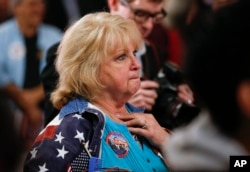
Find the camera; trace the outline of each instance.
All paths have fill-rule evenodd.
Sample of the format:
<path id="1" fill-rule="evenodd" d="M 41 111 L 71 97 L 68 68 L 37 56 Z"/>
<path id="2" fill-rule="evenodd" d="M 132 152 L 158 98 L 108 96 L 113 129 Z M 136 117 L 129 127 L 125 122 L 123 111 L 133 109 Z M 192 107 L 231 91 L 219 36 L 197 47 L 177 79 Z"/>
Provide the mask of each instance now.
<path id="1" fill-rule="evenodd" d="M 169 129 L 173 129 L 179 127 L 179 126 L 183 126 L 189 123 L 198 115 L 200 111 L 199 107 L 193 104 L 189 104 L 184 102 L 178 98 L 178 95 L 177 86 L 181 84 L 185 83 L 185 78 L 184 80 L 183 74 L 177 67 L 170 63 L 166 62 L 158 73 L 155 79 L 159 84 L 160 86 L 157 91 L 158 95 L 158 97 L 156 101 L 156 104 L 153 109 L 152 112 L 159 123 L 162 126 Z"/>

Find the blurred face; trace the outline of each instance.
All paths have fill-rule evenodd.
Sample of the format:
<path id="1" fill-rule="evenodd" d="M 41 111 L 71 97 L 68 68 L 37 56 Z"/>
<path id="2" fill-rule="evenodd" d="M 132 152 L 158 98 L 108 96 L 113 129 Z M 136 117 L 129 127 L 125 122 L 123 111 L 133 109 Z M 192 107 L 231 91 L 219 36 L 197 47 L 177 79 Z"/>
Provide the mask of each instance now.
<path id="1" fill-rule="evenodd" d="M 115 145 L 119 145 L 120 143 L 118 138 L 114 138 L 114 141 Z"/>
<path id="2" fill-rule="evenodd" d="M 17 4 L 14 11 L 16 16 L 20 22 L 21 22 L 26 25 L 32 26 L 36 26 L 40 24 L 43 19 L 45 9 L 45 5 L 43 0 L 23 0 L 18 4 Z"/>
<path id="3" fill-rule="evenodd" d="M 135 56 L 136 51 L 135 46 L 131 45 L 126 49 L 120 48 L 115 50 L 114 54 L 110 57 L 106 57 L 100 68 L 100 79 L 102 83 L 106 86 L 105 90 L 102 92 L 103 96 L 106 92 L 109 96 L 113 97 L 117 97 L 113 99 L 117 99 L 127 101 L 140 87 L 140 78 L 139 74 L 140 64 L 137 60 Z"/>
<path id="4" fill-rule="evenodd" d="M 154 23 L 159 21 L 165 17 L 165 11 L 163 11 L 163 8 L 164 2 L 158 3 L 151 2 L 147 0 L 135 0 L 129 3 L 125 0 L 119 0 L 118 5 L 116 9 L 112 9 L 112 6 L 110 11 L 116 14 L 118 14 L 122 16 L 127 19 L 132 19 L 136 21 L 138 27 L 144 39 L 145 38 L 151 33 Z"/>

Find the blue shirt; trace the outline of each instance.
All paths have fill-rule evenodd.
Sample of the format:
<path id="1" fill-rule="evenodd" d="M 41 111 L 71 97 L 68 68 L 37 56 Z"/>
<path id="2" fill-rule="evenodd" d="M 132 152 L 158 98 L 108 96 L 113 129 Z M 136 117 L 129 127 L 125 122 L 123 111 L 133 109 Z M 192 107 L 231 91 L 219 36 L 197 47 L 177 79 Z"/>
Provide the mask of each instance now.
<path id="1" fill-rule="evenodd" d="M 0 25 L 0 88 L 6 85 L 11 82 L 17 86 L 21 88 L 23 87 L 25 74 L 26 54 L 26 50 L 25 45 L 24 38 L 15 19 L 10 19 Z M 41 72 L 46 65 L 46 61 L 45 56 L 46 56 L 46 52 L 50 46 L 61 40 L 62 32 L 58 29 L 53 26 L 45 25 L 46 24 L 41 24 L 38 29 L 37 36 L 38 36 L 37 45 L 38 49 L 39 49 L 41 54 L 40 59 L 40 67 L 39 71 Z"/>

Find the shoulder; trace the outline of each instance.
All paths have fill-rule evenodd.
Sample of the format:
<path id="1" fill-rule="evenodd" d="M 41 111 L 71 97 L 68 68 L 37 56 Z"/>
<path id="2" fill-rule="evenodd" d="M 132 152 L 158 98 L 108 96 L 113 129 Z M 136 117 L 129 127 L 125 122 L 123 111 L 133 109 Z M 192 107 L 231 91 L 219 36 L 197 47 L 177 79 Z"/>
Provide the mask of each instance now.
<path id="1" fill-rule="evenodd" d="M 0 24 L 0 28 L 9 27 L 13 26 L 16 22 L 17 21 L 13 18 L 9 19 L 4 22 Z"/>
<path id="2" fill-rule="evenodd" d="M 168 141 L 167 148 L 167 160 L 169 164 L 174 170 L 181 171 L 184 169 L 190 171 L 196 170 L 222 171 L 226 170 L 229 166 L 229 156 L 232 155 L 243 155 L 244 153 L 243 149 L 233 140 L 226 137 L 217 130 L 207 113 L 208 112 L 202 112 L 198 117 L 191 122 L 188 126 L 176 129 L 171 136 Z M 194 155 L 190 157 L 190 152 Z M 225 161 L 228 165 L 225 165 Z"/>
<path id="3" fill-rule="evenodd" d="M 76 120 L 79 119 L 72 114 L 64 118 L 60 119 L 59 115 L 54 118 L 37 137 L 32 149 L 27 155 L 25 164 L 25 168 L 32 168 L 32 171 L 36 171 L 40 168 L 39 166 L 42 161 L 47 169 L 54 171 L 65 171 L 66 165 L 71 164 L 74 160 L 82 151 L 83 147 L 82 143 L 88 141 L 90 136 L 85 133 L 82 128 L 86 125 L 79 125 L 79 121 L 84 121 L 82 120 Z M 55 163 L 60 165 L 56 166 L 55 167 Z"/>
<path id="4" fill-rule="evenodd" d="M 3 35 L 3 34 L 5 35 L 7 33 L 11 33 L 15 30 L 19 30 L 17 26 L 16 20 L 14 19 L 10 19 L 4 22 L 5 23 L 0 24 L 0 34 Z"/>
<path id="5" fill-rule="evenodd" d="M 12 46 L 23 49 L 23 38 L 18 26 L 17 27 L 17 23 L 15 19 L 9 19 L 0 25 L 0 45 L 1 43 L 0 49 L 4 49 L 4 51 L 7 51 L 8 48 L 7 47 L 11 45 Z M 18 52 L 20 52 L 19 50 Z"/>

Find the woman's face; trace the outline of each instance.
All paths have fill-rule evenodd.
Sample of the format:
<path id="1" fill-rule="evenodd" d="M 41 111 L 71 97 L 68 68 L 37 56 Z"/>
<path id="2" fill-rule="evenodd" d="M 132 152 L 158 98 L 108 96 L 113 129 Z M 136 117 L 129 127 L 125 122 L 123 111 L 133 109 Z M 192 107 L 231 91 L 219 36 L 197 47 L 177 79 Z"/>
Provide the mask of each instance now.
<path id="1" fill-rule="evenodd" d="M 106 87 L 102 93 L 104 96 L 106 92 L 109 96 L 117 98 L 121 100 L 127 99 L 128 100 L 140 87 L 140 77 L 139 72 L 141 67 L 139 62 L 136 58 L 135 54 L 136 50 L 135 46 L 131 45 L 129 45 L 126 49 L 124 48 L 119 48 L 115 50 L 114 54 L 109 57 L 106 57 L 100 68 L 100 79 L 101 81 Z"/>

